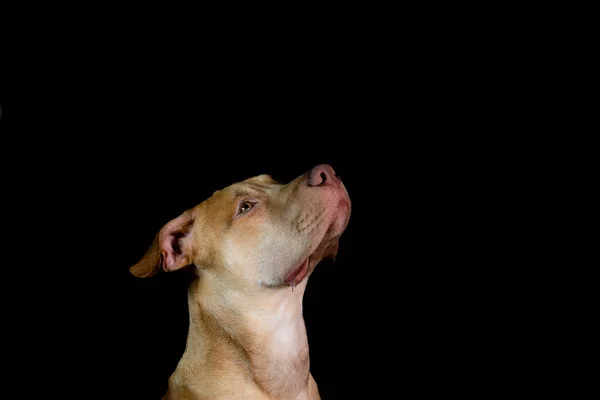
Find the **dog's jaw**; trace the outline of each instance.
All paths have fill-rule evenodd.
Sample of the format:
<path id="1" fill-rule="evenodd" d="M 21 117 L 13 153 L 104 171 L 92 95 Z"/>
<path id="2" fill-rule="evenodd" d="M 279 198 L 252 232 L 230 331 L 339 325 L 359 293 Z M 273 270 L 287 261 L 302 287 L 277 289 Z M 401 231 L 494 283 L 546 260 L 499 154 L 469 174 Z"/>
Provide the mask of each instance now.
<path id="1" fill-rule="evenodd" d="M 325 238 L 321 241 L 313 252 L 301 264 L 297 266 L 288 274 L 284 280 L 285 284 L 293 287 L 297 285 L 311 273 L 319 262 L 324 259 L 335 259 L 338 251 L 340 234 L 332 237 L 329 233 L 333 230 L 333 225 L 325 236 Z M 344 230 L 347 221 L 344 224 Z"/>
<path id="2" fill-rule="evenodd" d="M 310 251 L 310 255 L 306 258 L 298 265 L 293 268 L 284 279 L 284 283 L 289 286 L 295 286 L 312 273 L 317 264 L 324 259 L 335 259 L 338 251 L 340 238 L 348 224 L 350 216 L 350 201 L 343 185 L 341 185 L 340 198 L 332 206 L 333 212 L 319 212 L 317 216 L 328 215 L 328 227 L 319 239 L 313 242 Z M 318 227 L 323 221 L 317 221 L 313 224 Z"/>
<path id="3" fill-rule="evenodd" d="M 309 270 L 310 256 L 291 272 L 287 276 L 284 280 L 284 282 L 286 285 L 294 287 L 305 278 Z"/>

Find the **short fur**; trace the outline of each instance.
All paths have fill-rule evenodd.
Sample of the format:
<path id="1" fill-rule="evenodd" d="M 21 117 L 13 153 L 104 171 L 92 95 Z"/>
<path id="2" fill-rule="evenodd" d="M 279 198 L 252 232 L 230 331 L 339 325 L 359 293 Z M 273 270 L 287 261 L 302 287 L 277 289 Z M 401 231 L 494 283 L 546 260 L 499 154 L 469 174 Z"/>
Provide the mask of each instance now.
<path id="1" fill-rule="evenodd" d="M 161 271 L 173 271 L 192 264 L 195 275 L 188 288 L 189 328 L 186 349 L 169 381 L 169 388 L 163 399 L 228 399 L 303 399 L 314 400 L 320 398 L 316 384 L 309 371 L 308 343 L 302 312 L 302 300 L 308 278 L 319 260 L 336 256 L 340 236 L 348 224 L 351 204 L 345 187 L 329 165 L 320 165 L 287 184 L 279 184 L 264 174 L 229 186 L 166 224 L 156 236 L 148 251 L 137 264 L 131 267 L 131 273 L 138 277 L 149 277 Z"/>

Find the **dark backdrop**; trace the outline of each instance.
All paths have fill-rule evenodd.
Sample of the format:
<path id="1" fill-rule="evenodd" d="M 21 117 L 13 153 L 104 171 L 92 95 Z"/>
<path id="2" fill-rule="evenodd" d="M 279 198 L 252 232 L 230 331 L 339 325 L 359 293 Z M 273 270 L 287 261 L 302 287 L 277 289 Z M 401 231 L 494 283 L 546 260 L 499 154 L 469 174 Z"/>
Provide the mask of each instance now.
<path id="1" fill-rule="evenodd" d="M 375 68 L 358 71 L 332 67 L 290 77 L 284 73 L 268 72 L 268 82 L 226 66 L 217 76 L 191 69 L 157 76 L 132 67 L 99 69 L 104 73 L 60 80 L 30 75 L 35 90 L 3 101 L 1 126 L 7 142 L 3 159 L 9 212 L 12 261 L 5 274 L 6 298 L 6 315 L 13 318 L 7 344 L 16 347 L 14 369 L 19 379 L 25 370 L 44 375 L 44 385 L 23 384 L 27 391 L 39 389 L 72 398 L 102 398 L 115 393 L 126 399 L 157 399 L 164 393 L 168 379 L 184 349 L 187 330 L 186 276 L 179 273 L 162 274 L 147 280 L 133 278 L 128 270 L 145 252 L 156 232 L 168 221 L 228 184 L 265 172 L 284 182 L 320 163 L 330 163 L 343 180 L 353 201 L 352 216 L 335 263 L 325 260 L 310 278 L 304 301 L 312 370 L 324 399 L 387 398 L 415 392 L 423 396 L 444 393 L 483 395 L 495 385 L 480 385 L 494 378 L 483 368 L 503 350 L 503 342 L 489 339 L 501 329 L 487 318 L 496 308 L 489 295 L 495 278 L 501 279 L 500 257 L 485 232 L 501 217 L 504 209 L 487 205 L 503 193 L 489 189 L 503 183 L 489 166 L 497 144 L 478 135 L 482 127 L 491 136 L 502 126 L 493 116 L 486 119 L 487 104 L 478 103 L 476 90 L 465 98 L 464 89 L 452 86 L 456 81 L 415 60 L 401 74 L 382 60 Z"/>

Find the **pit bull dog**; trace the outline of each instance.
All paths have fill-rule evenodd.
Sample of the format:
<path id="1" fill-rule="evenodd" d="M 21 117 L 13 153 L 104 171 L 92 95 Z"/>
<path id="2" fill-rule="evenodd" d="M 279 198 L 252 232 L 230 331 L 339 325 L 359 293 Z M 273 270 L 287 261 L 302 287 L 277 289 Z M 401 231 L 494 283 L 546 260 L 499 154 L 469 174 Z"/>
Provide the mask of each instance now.
<path id="1" fill-rule="evenodd" d="M 260 175 L 228 186 L 166 224 L 158 233 L 146 254 L 130 270 L 135 277 L 150 277 L 161 270 L 172 271 L 188 266 L 195 272 L 188 289 L 189 327 L 185 351 L 169 380 L 168 389 L 162 400 L 196 399 L 227 400 L 243 399 L 320 400 L 317 385 L 309 370 L 309 355 L 307 337 L 302 311 L 302 301 L 308 278 L 319 261 L 336 256 L 341 235 L 346 228 L 350 218 L 351 202 L 345 187 L 329 165 L 319 165 L 287 184 L 280 184 L 267 175 Z"/>

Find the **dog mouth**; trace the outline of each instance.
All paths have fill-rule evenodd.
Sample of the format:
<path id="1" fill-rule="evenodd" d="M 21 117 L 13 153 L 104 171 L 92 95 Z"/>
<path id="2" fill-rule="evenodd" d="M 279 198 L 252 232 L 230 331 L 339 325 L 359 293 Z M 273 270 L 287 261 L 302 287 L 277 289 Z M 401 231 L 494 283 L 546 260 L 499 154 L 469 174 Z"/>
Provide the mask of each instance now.
<path id="1" fill-rule="evenodd" d="M 299 283 L 305 278 L 308 273 L 310 259 L 310 255 L 309 257 L 305 259 L 302 263 L 291 272 L 287 276 L 284 280 L 284 283 L 289 286 L 295 286 Z"/>
<path id="2" fill-rule="evenodd" d="M 341 201 L 339 209 L 346 212 L 339 215 L 342 217 L 333 218 L 330 225 L 316 245 L 309 254 L 308 257 L 292 270 L 284 279 L 284 283 L 289 286 L 295 286 L 301 282 L 314 268 L 321 260 L 327 259 L 331 259 L 335 260 L 339 246 L 339 240 L 348 222 L 350 208 L 349 201 Z"/>
<path id="3" fill-rule="evenodd" d="M 339 236 L 335 236 L 321 241 L 315 250 L 301 263 L 290 272 L 284 279 L 284 283 L 289 286 L 295 286 L 301 282 L 320 260 L 327 259 L 334 259 L 337 254 L 339 243 Z"/>

